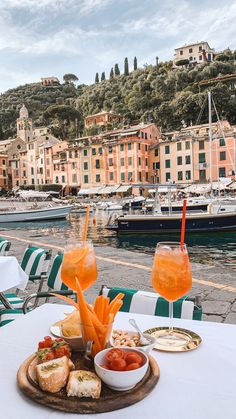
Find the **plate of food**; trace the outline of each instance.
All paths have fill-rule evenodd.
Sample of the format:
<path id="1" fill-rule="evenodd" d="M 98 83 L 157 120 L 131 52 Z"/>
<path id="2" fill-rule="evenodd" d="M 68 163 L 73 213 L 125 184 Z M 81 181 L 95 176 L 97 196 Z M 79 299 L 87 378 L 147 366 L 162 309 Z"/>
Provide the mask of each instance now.
<path id="1" fill-rule="evenodd" d="M 147 396 L 157 383 L 160 375 L 159 368 L 154 358 L 136 349 L 130 348 L 109 348 L 99 352 L 96 356 L 93 363 L 88 363 L 83 352 L 74 352 L 63 338 L 54 338 L 47 336 L 38 343 L 37 352 L 27 358 L 18 371 L 17 380 L 20 390 L 28 397 L 39 403 L 56 410 L 78 413 L 98 413 L 107 412 L 123 408 L 135 403 Z M 119 396 L 122 390 L 122 397 Z"/>

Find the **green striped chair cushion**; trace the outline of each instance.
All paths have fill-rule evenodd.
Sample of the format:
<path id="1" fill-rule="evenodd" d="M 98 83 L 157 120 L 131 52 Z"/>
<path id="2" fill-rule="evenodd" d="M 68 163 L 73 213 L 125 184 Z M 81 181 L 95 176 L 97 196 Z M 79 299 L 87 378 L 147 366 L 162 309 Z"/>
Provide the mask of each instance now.
<path id="1" fill-rule="evenodd" d="M 62 253 L 58 253 L 55 257 L 53 261 L 52 265 L 48 278 L 47 284 L 49 288 L 49 289 L 58 290 L 56 291 L 64 290 L 68 290 L 68 287 L 62 282 L 61 277 L 61 269 L 63 257 L 63 255 Z"/>
<path id="2" fill-rule="evenodd" d="M 127 312 L 145 314 L 168 317 L 169 313 L 169 303 L 163 298 L 159 294 L 150 292 L 134 290 L 135 289 L 118 288 L 114 288 L 102 287 L 101 294 L 108 296 L 112 301 L 119 292 L 124 293 L 123 304 L 120 311 Z M 188 319 L 201 320 L 202 314 L 202 309 L 194 305 L 194 301 L 192 299 L 183 297 L 174 303 L 173 313 L 175 318 L 183 318 Z"/>
<path id="3" fill-rule="evenodd" d="M 25 251 L 21 264 L 22 269 L 30 276 L 42 275 L 42 274 L 47 272 L 49 265 L 51 256 L 49 252 L 44 249 L 31 246 L 29 246 Z"/>
<path id="4" fill-rule="evenodd" d="M 24 300 L 17 296 L 17 294 L 13 293 L 7 294 L 9 293 L 5 294 L 4 295 L 4 296 L 13 307 L 14 309 L 18 308 L 21 308 L 23 304 Z M 5 307 L 1 301 L 0 302 L 0 310 L 4 309 Z"/>
<path id="5" fill-rule="evenodd" d="M 19 318 L 24 315 L 21 309 L 15 309 L 17 310 L 10 309 L 6 309 L 1 311 L 0 326 L 1 327 L 2 327 L 11 322 Z"/>
<path id="6" fill-rule="evenodd" d="M 0 255 L 3 255 L 10 250 L 11 242 L 10 242 L 7 240 L 0 238 Z"/>

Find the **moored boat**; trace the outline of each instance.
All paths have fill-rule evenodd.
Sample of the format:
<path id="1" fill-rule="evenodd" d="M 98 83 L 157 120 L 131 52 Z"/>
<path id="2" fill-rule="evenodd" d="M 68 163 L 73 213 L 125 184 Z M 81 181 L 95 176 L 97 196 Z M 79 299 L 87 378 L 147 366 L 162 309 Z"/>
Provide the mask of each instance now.
<path id="1" fill-rule="evenodd" d="M 63 206 L 57 206 L 35 209 L 30 209 L 20 210 L 8 211 L 0 212 L 0 223 L 22 222 L 35 221 L 39 221 L 57 219 L 63 219 L 67 217 L 73 207 L 73 206 L 69 205 Z"/>

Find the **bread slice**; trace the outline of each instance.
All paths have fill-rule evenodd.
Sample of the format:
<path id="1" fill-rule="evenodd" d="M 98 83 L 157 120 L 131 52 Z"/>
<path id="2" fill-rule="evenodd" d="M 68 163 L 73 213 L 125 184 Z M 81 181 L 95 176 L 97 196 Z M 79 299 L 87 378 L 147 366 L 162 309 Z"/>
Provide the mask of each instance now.
<path id="1" fill-rule="evenodd" d="M 94 373 L 89 371 L 82 370 L 72 371 L 70 374 L 67 386 L 67 396 L 86 397 L 90 397 L 96 399 L 100 398 L 101 388 L 101 381 L 99 377 Z"/>
<path id="2" fill-rule="evenodd" d="M 38 382 L 41 389 L 51 393 L 55 393 L 59 391 L 66 385 L 70 370 L 69 367 L 69 360 L 65 355 L 63 357 L 49 361 L 43 363 L 36 366 L 36 370 Z"/>

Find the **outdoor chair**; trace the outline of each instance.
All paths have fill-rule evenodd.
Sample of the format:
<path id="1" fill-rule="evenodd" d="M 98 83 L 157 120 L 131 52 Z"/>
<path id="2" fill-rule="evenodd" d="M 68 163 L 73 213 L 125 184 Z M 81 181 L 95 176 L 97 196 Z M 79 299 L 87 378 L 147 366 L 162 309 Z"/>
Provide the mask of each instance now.
<path id="1" fill-rule="evenodd" d="M 42 275 L 37 292 L 28 296 L 21 304 L 21 308 L 13 309 L 14 308 L 8 309 L 10 308 L 5 309 L 0 312 L 0 327 L 5 325 L 16 319 L 37 307 L 39 299 L 44 298 L 46 303 L 52 296 L 53 298 L 52 292 L 59 295 L 70 296 L 76 296 L 76 294 L 71 290 L 62 282 L 61 277 L 61 268 L 63 257 L 63 253 L 59 252 L 54 258 L 48 275 Z M 48 290 L 46 291 L 41 291 L 41 290 L 46 279 Z M 31 300 L 35 300 L 32 305 Z"/>
<path id="2" fill-rule="evenodd" d="M 6 256 L 8 252 L 9 251 L 11 246 L 11 242 L 2 237 L 0 237 L 0 256 Z"/>
<path id="3" fill-rule="evenodd" d="M 25 250 L 21 263 L 21 267 L 29 277 L 29 281 L 33 281 L 39 280 L 41 281 L 43 277 L 48 271 L 49 265 L 51 258 L 51 250 L 47 250 L 29 245 Z M 0 297 L 0 315 L 2 309 L 13 309 L 22 308 L 24 300 L 18 296 L 18 288 L 15 293 L 2 293 L 2 300 Z"/>
<path id="4" fill-rule="evenodd" d="M 121 306 L 120 311 L 134 313 L 145 314 L 168 317 L 169 315 L 169 304 L 166 300 L 156 293 L 124 288 L 110 288 L 104 285 L 99 293 L 109 297 L 111 301 L 115 298 L 118 293 L 121 292 L 125 294 L 122 307 Z M 173 316 L 176 318 L 180 318 L 197 320 L 201 320 L 202 316 L 202 310 L 199 297 L 193 298 L 184 297 L 173 303 Z"/>

